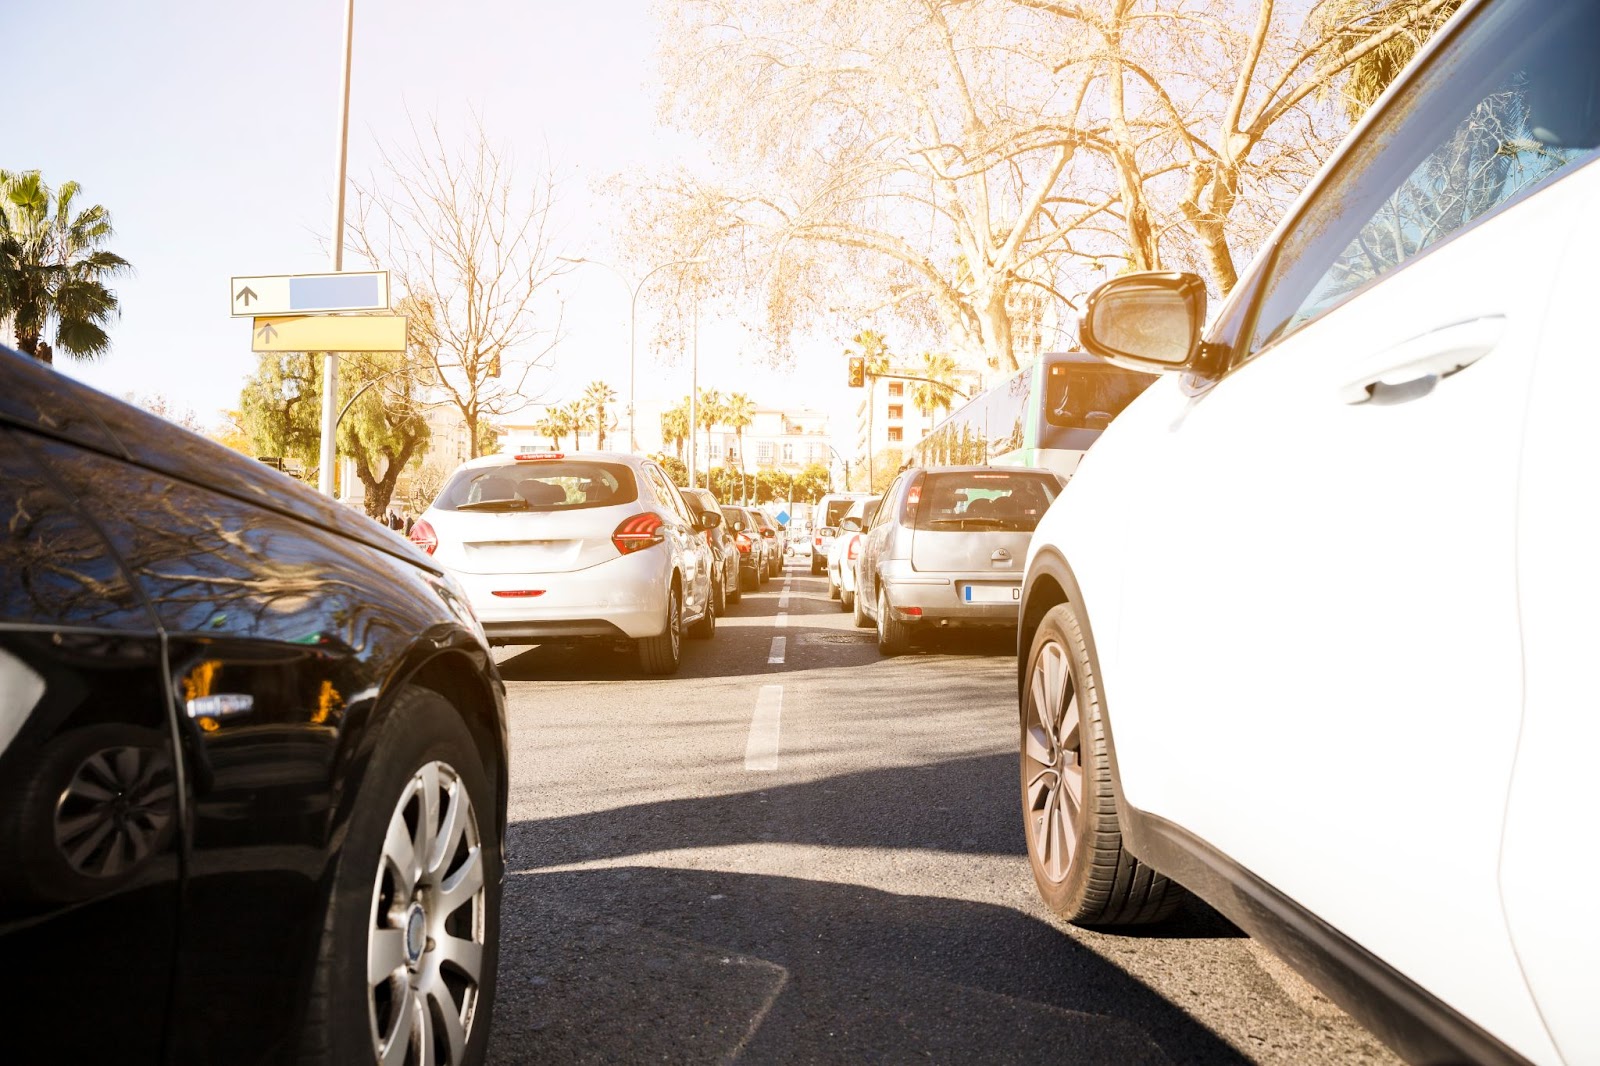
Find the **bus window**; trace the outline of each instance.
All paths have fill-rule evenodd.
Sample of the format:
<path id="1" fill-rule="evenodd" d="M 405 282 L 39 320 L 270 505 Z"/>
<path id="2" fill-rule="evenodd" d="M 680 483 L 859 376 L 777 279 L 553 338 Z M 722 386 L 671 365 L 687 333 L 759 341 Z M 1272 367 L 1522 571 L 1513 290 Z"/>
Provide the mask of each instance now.
<path id="1" fill-rule="evenodd" d="M 1046 384 L 1045 416 L 1049 425 L 1062 428 L 1102 430 L 1157 377 L 1106 365 L 1062 363 L 1050 366 Z"/>

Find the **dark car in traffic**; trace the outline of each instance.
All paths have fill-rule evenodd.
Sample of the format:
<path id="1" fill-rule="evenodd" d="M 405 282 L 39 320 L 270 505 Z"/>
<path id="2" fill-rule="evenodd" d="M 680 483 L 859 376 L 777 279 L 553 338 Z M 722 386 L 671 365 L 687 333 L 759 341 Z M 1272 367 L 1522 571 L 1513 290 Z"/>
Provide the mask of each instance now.
<path id="1" fill-rule="evenodd" d="M 740 588 L 745 591 L 755 591 L 770 578 L 770 560 L 773 542 L 762 537 L 760 528 L 750 509 L 731 505 L 721 507 L 724 518 L 723 527 L 732 535 L 738 555 Z"/>
<path id="2" fill-rule="evenodd" d="M 456 585 L 397 534 L 265 466 L 0 348 L 0 939 L 12 977 L 6 1001 L 6 1062 L 231 1062 L 482 1061 L 494 992 L 507 790 L 505 693 L 478 625 Z"/>
<path id="3" fill-rule="evenodd" d="M 721 616 L 726 613 L 726 603 L 738 603 L 742 597 L 740 574 L 740 554 L 735 536 L 723 520 L 702 533 L 711 548 L 714 561 L 715 577 L 713 591 L 716 613 Z M 680 494 L 693 515 L 721 514 L 720 504 L 707 488 L 680 488 Z"/>

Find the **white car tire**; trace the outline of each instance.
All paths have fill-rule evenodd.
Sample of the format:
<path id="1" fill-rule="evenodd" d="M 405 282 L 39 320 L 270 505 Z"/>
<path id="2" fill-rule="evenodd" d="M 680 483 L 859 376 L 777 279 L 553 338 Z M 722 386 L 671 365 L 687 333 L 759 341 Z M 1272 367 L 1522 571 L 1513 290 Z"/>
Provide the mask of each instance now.
<path id="1" fill-rule="evenodd" d="M 1057 915 L 1077 924 L 1099 926 L 1134 925 L 1159 921 L 1171 915 L 1184 897 L 1181 886 L 1136 860 L 1122 846 L 1101 697 L 1081 624 L 1070 604 L 1059 604 L 1045 615 L 1031 645 L 1019 711 L 1019 756 L 1022 812 L 1030 865 L 1042 899 Z"/>

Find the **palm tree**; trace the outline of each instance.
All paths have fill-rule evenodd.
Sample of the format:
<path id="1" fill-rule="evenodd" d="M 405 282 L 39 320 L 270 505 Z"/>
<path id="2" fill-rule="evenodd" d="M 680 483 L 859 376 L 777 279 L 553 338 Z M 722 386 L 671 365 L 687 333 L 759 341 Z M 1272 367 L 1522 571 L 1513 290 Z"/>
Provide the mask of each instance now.
<path id="1" fill-rule="evenodd" d="M 710 466 L 710 445 L 713 428 L 722 421 L 725 415 L 725 402 L 720 392 L 714 389 L 702 389 L 699 394 L 696 416 L 699 428 L 704 428 L 707 434 L 707 465 Z"/>
<path id="2" fill-rule="evenodd" d="M 605 450 L 606 433 L 608 428 L 606 416 L 607 405 L 614 403 L 618 397 L 616 391 L 606 383 L 597 379 L 586 388 L 582 401 L 592 414 L 597 435 L 597 450 Z"/>
<path id="3" fill-rule="evenodd" d="M 742 442 L 742 430 L 752 425 L 755 406 L 747 395 L 740 391 L 729 395 L 724 405 L 723 416 L 723 423 L 735 432 L 741 482 L 743 483 L 745 471 L 745 454 Z"/>
<path id="4" fill-rule="evenodd" d="M 582 400 L 577 400 L 568 403 L 559 409 L 569 431 L 574 436 L 574 450 L 581 450 L 581 434 L 583 430 L 590 428 L 590 413 Z"/>
<path id="5" fill-rule="evenodd" d="M 98 246 L 114 235 L 108 211 L 96 204 L 74 213 L 74 201 L 81 189 L 77 182 L 66 182 L 52 195 L 37 171 L 11 172 L 0 170 L 0 320 L 11 318 L 20 351 L 49 364 L 56 348 L 73 356 L 89 360 L 107 351 L 110 343 L 105 327 L 118 312 L 118 300 L 105 282 L 131 269 L 125 259 Z M 53 342 L 43 339 L 53 325 Z"/>
<path id="6" fill-rule="evenodd" d="M 912 388 L 911 397 L 913 405 L 920 413 L 929 417 L 929 430 L 933 428 L 935 412 L 941 410 L 948 412 L 951 408 L 952 397 L 958 394 L 951 388 L 943 388 L 927 383 L 918 383 Z M 955 386 L 957 365 L 953 357 L 945 353 L 929 353 L 923 355 L 923 366 L 917 371 L 919 376 L 950 386 Z"/>
<path id="7" fill-rule="evenodd" d="M 673 445 L 680 463 L 683 459 L 684 444 L 689 435 L 688 405 L 686 400 L 663 412 L 661 421 L 663 441 Z"/>
<path id="8" fill-rule="evenodd" d="M 566 432 L 566 427 L 558 408 L 549 408 L 543 418 L 536 422 L 534 428 L 542 436 L 549 437 L 553 450 L 560 451 L 562 446 L 561 442 Z"/>

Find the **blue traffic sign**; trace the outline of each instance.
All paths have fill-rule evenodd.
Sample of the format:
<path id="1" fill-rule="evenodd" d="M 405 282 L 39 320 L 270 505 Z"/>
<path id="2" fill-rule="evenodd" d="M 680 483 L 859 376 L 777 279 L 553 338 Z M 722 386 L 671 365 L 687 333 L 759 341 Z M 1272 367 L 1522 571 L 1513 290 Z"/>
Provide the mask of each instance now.
<path id="1" fill-rule="evenodd" d="M 790 520 L 790 516 L 787 511 L 782 511 L 777 515 L 775 517 L 775 521 L 782 526 L 787 526 Z"/>

